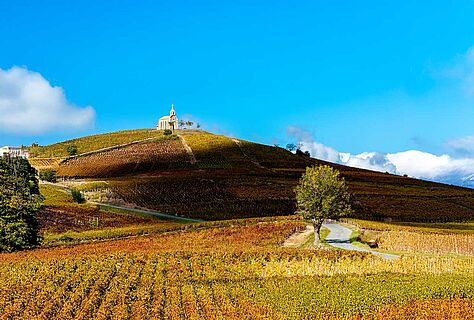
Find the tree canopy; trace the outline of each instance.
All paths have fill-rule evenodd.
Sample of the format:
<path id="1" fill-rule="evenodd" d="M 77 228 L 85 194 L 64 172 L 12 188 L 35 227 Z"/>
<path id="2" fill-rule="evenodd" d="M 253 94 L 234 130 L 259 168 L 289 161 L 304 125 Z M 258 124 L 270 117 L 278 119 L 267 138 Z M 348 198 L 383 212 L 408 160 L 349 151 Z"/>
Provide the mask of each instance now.
<path id="1" fill-rule="evenodd" d="M 0 158 L 0 251 L 11 251 L 34 247 L 40 242 L 40 238 L 38 234 L 38 225 L 36 217 L 37 212 L 41 209 L 42 203 L 42 198 L 40 194 L 35 170 L 26 159 L 14 157 L 5 156 Z"/>
<path id="2" fill-rule="evenodd" d="M 346 215 L 351 212 L 350 197 L 344 180 L 338 171 L 328 166 L 322 166 L 308 167 L 300 180 L 299 185 L 295 188 L 298 212 L 302 214 L 304 218 L 312 220 L 315 232 L 315 243 L 319 243 L 319 235 L 321 226 L 325 219 L 335 219 Z"/>

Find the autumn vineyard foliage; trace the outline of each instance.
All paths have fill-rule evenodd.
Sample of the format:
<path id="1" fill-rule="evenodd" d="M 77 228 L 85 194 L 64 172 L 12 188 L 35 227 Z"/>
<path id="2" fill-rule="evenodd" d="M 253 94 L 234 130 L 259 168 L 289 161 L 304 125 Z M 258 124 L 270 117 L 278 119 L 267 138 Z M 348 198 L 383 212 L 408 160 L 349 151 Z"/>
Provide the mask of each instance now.
<path id="1" fill-rule="evenodd" d="M 50 168 L 57 171 L 61 185 L 41 184 L 41 192 L 45 197 L 45 207 L 38 215 L 43 246 L 34 250 L 0 254 L 0 319 L 386 319 L 473 319 L 474 287 L 474 190 L 343 166 L 293 154 L 284 149 L 194 130 L 176 130 L 166 137 L 158 130 L 123 131 L 80 138 L 43 147 L 32 147 L 31 163 L 39 168 Z M 399 258 L 391 259 L 360 252 L 302 246 L 293 248 L 283 246 L 284 241 L 293 234 L 305 230 L 307 222 L 295 213 L 294 187 L 308 165 L 328 164 L 339 170 L 347 182 L 352 198 L 354 213 L 343 221 L 354 230 L 354 238 L 362 248 L 374 240 L 380 251 L 398 254 Z M 70 194 L 71 187 L 83 193 L 90 203 L 76 204 Z M 129 208 L 153 210 L 171 215 L 161 218 Z M 67 149 L 71 144 L 77 148 L 78 155 L 68 156 Z M 179 221 L 180 215 L 206 221 Z"/>
<path id="2" fill-rule="evenodd" d="M 349 219 L 348 222 L 355 225 L 364 231 L 366 239 L 378 239 L 378 244 L 380 249 L 393 251 L 410 252 L 417 252 L 447 254 L 465 255 L 474 256 L 474 223 L 427 224 L 407 223 L 404 225 Z"/>
<path id="3" fill-rule="evenodd" d="M 51 167 L 58 171 L 58 176 L 67 179 L 73 178 L 102 179 L 109 181 L 115 194 L 130 203 L 172 213 L 183 214 L 190 212 L 196 217 L 206 219 L 224 219 L 255 216 L 284 215 L 293 214 L 295 207 L 294 189 L 305 167 L 316 164 L 327 164 L 336 168 L 346 180 L 353 197 L 354 217 L 363 219 L 432 222 L 461 221 L 474 219 L 474 191 L 467 189 L 377 172 L 343 166 L 292 154 L 283 148 L 264 145 L 194 130 L 177 130 L 173 135 L 167 136 L 156 130 L 131 130 L 81 138 L 35 149 L 38 155 L 30 161 L 39 168 Z M 77 144 L 79 155 L 68 159 L 63 150 L 72 143 Z M 175 201 L 182 198 L 187 201 Z M 59 162 L 57 156 L 63 157 Z"/>
<path id="4" fill-rule="evenodd" d="M 189 157 L 179 139 L 171 139 L 170 136 L 165 136 L 150 142 L 145 142 L 124 147 L 106 152 L 96 153 L 82 157 L 78 157 L 64 161 L 58 170 L 58 174 L 62 176 L 89 177 L 108 177 L 118 175 L 125 173 L 136 173 L 147 172 L 155 170 L 165 170 L 186 167 L 186 163 L 189 162 Z M 121 159 L 129 159 L 126 163 Z"/>
<path id="5" fill-rule="evenodd" d="M 0 319 L 24 318 L 39 319 L 228 319 L 283 319 L 369 317 L 374 315 L 394 313 L 390 305 L 416 304 L 423 313 L 421 299 L 428 299 L 433 304 L 437 303 L 466 305 L 474 298 L 473 258 L 459 258 L 407 257 L 392 261 L 360 253 L 326 250 L 309 250 L 287 249 L 280 246 L 281 241 L 305 225 L 299 220 L 279 221 L 251 220 L 224 222 L 199 229 L 152 236 L 93 243 L 70 247 L 60 247 L 0 255 Z M 454 309 L 462 316 L 469 315 L 470 308 Z"/>

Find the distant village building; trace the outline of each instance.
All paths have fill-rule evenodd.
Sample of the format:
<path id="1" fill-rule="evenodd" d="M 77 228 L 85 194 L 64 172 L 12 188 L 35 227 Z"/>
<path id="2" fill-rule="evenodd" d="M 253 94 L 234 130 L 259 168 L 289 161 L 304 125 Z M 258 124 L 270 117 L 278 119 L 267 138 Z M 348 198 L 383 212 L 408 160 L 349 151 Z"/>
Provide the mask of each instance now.
<path id="1" fill-rule="evenodd" d="M 174 105 L 172 103 L 169 116 L 164 116 L 160 118 L 157 124 L 156 129 L 159 130 L 164 130 L 168 129 L 169 130 L 173 130 L 178 128 L 178 119 L 176 115 L 176 113 L 174 109 Z"/>
<path id="2" fill-rule="evenodd" d="M 28 158 L 29 156 L 29 154 L 27 150 L 23 148 L 19 147 L 5 146 L 0 148 L 0 156 L 3 156 L 7 154 L 13 156 L 15 156 L 23 158 Z"/>

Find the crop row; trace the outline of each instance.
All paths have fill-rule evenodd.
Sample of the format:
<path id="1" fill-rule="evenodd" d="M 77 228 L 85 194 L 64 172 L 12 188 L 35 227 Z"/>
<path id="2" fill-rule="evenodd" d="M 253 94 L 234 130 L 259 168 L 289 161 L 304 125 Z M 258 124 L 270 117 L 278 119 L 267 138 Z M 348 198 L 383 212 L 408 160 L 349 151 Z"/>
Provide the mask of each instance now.
<path id="1" fill-rule="evenodd" d="M 357 195 L 354 197 L 357 202 L 356 211 L 353 217 L 364 219 L 371 219 L 380 220 L 390 218 L 397 221 L 441 222 L 474 219 L 474 208 L 470 208 L 456 203 L 450 198 L 444 198 L 408 196 L 395 194 L 389 194 L 385 195 L 374 195 L 366 196 Z"/>
<path id="2" fill-rule="evenodd" d="M 100 149 L 133 142 L 149 138 L 160 137 L 162 136 L 162 132 L 149 129 L 144 129 L 142 130 L 127 130 L 102 134 L 93 135 L 65 141 L 47 146 L 38 146 L 29 148 L 30 154 L 33 157 L 68 157 L 67 147 L 72 145 L 77 147 L 78 154 L 92 151 Z"/>
<path id="3" fill-rule="evenodd" d="M 239 179 L 232 179 L 216 175 L 194 175 L 190 174 L 186 176 L 160 177 L 144 179 L 128 179 L 109 181 L 112 190 L 127 202 L 136 204 L 140 206 L 170 213 L 174 213 L 209 220 L 218 220 L 236 218 L 294 214 L 295 209 L 295 202 L 293 192 L 288 185 L 277 180 L 273 181 L 269 178 L 256 179 L 252 177 L 246 182 L 246 176 L 241 175 Z"/>
<path id="4" fill-rule="evenodd" d="M 363 253 L 325 250 L 299 250 L 280 247 L 281 242 L 304 225 L 297 221 L 273 222 L 266 218 L 243 221 L 214 222 L 218 227 L 174 233 L 89 244 L 65 248 L 61 247 L 0 255 L 0 319 L 26 318 L 43 319 L 237 319 L 293 319 L 364 316 L 375 315 L 379 312 L 393 312 L 387 305 L 402 305 L 415 299 L 474 298 L 474 260 L 470 258 L 407 256 L 394 260 L 387 260 Z"/>
<path id="5" fill-rule="evenodd" d="M 126 147 L 75 158 L 62 163 L 58 170 L 58 175 L 62 176 L 79 177 L 106 177 L 117 176 L 135 173 L 148 172 L 156 170 L 164 170 L 174 168 L 181 168 L 186 166 L 190 160 L 188 155 L 182 144 L 179 140 L 162 140 L 158 141 L 137 144 Z"/>
<path id="6" fill-rule="evenodd" d="M 401 251 L 420 252 L 446 254 L 451 253 L 453 254 L 468 255 L 474 256 L 474 234 L 444 234 L 428 233 L 401 231 L 385 231 L 380 234 L 380 242 L 379 244 L 382 249 Z"/>

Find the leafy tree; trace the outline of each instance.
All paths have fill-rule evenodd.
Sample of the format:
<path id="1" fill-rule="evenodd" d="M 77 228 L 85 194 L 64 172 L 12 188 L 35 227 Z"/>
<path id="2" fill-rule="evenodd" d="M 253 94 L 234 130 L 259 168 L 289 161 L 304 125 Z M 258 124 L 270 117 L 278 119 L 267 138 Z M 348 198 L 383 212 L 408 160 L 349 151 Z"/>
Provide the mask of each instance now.
<path id="1" fill-rule="evenodd" d="M 299 185 L 295 188 L 298 212 L 302 214 L 305 219 L 311 219 L 314 227 L 315 240 L 313 244 L 318 245 L 320 240 L 320 229 L 325 219 L 336 219 L 351 213 L 350 198 L 344 179 L 340 177 L 340 173 L 337 170 L 325 165 L 323 166 L 308 167 L 300 180 Z"/>
<path id="2" fill-rule="evenodd" d="M 56 171 L 52 169 L 44 169 L 39 172 L 39 176 L 40 180 L 45 181 L 51 182 L 53 183 L 57 181 Z"/>
<path id="3" fill-rule="evenodd" d="M 185 121 L 181 120 L 179 120 L 179 126 L 180 128 L 184 128 L 185 124 L 186 125 Z"/>
<path id="4" fill-rule="evenodd" d="M 41 239 L 38 233 L 38 225 L 36 217 L 37 212 L 41 209 L 43 199 L 39 193 L 38 182 L 36 178 L 36 171 L 30 165 L 26 159 L 14 157 L 5 156 L 0 158 L 0 251 L 11 251 L 29 248 L 38 245 Z"/>
<path id="5" fill-rule="evenodd" d="M 39 195 L 39 191 L 38 182 L 36 177 L 37 173 L 36 171 L 30 164 L 26 159 L 5 155 L 7 156 L 0 157 L 0 174 L 12 176 L 19 178 L 28 186 L 30 193 Z"/>
<path id="6" fill-rule="evenodd" d="M 297 148 L 297 147 L 294 143 L 290 143 L 286 145 L 286 149 L 291 152 L 295 151 Z"/>
<path id="7" fill-rule="evenodd" d="M 69 155 L 70 156 L 74 156 L 78 154 L 78 149 L 76 145 L 69 145 L 66 149 L 66 150 Z"/>

